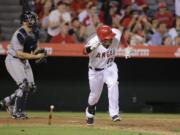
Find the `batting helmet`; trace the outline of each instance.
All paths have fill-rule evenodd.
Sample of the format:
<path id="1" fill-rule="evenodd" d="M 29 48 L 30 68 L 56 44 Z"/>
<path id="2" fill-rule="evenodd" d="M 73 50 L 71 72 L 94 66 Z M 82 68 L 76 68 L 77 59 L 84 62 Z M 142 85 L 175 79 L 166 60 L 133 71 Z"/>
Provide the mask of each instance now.
<path id="1" fill-rule="evenodd" d="M 37 14 L 31 11 L 25 11 L 25 12 L 22 16 L 22 22 L 28 22 L 28 26 L 32 28 L 33 27 L 37 25 L 38 25 L 38 16 L 36 15 Z"/>
<path id="2" fill-rule="evenodd" d="M 99 36 L 100 41 L 104 41 L 111 40 L 114 38 L 115 34 L 115 32 L 114 34 L 110 26 L 104 25 L 102 26 L 97 27 L 96 31 L 98 38 Z"/>

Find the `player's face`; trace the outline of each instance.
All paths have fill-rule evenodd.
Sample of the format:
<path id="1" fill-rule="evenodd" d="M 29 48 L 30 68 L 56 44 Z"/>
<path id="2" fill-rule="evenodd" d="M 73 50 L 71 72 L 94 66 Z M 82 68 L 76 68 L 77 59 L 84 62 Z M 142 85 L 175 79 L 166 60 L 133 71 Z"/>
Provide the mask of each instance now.
<path id="1" fill-rule="evenodd" d="M 23 25 L 28 32 L 31 32 L 32 30 L 29 26 L 28 22 L 23 22 Z"/>

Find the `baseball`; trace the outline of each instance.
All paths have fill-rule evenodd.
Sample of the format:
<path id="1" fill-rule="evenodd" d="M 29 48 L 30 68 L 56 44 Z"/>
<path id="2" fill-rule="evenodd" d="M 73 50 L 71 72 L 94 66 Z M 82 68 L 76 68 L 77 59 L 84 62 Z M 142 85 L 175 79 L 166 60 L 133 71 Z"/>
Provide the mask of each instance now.
<path id="1" fill-rule="evenodd" d="M 50 105 L 50 109 L 54 109 L 54 105 Z"/>

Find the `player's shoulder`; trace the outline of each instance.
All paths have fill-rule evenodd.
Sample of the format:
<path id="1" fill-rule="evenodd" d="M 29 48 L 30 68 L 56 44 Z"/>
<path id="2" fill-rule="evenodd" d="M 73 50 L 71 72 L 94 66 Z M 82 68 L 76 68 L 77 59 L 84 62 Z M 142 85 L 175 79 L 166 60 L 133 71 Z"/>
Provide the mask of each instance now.
<path id="1" fill-rule="evenodd" d="M 24 28 L 22 26 L 18 28 L 14 33 L 12 37 L 12 40 L 18 40 L 20 44 L 23 44 L 28 35 Z"/>
<path id="2" fill-rule="evenodd" d="M 25 32 L 24 28 L 20 27 L 17 29 L 16 30 L 13 34 L 13 37 L 15 37 L 19 34 L 24 35 L 26 34 L 26 30 Z"/>
<path id="3" fill-rule="evenodd" d="M 26 35 L 27 34 L 24 28 L 22 27 L 21 26 L 18 30 L 18 32 L 24 35 Z"/>

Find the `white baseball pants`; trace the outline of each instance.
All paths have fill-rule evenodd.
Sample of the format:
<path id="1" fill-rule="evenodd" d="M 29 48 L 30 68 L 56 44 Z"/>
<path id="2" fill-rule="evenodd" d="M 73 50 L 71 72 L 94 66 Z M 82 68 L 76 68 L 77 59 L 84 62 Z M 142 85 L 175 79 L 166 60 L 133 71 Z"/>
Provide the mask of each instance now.
<path id="1" fill-rule="evenodd" d="M 101 95 L 103 88 L 104 83 L 106 83 L 108 88 L 108 92 L 109 106 L 109 111 L 110 117 L 112 117 L 119 114 L 119 97 L 118 80 L 118 71 L 117 66 L 114 62 L 110 67 L 108 67 L 101 71 L 96 71 L 92 69 L 89 69 L 89 78 L 90 92 L 88 101 L 89 105 L 93 105 L 97 104 Z"/>

